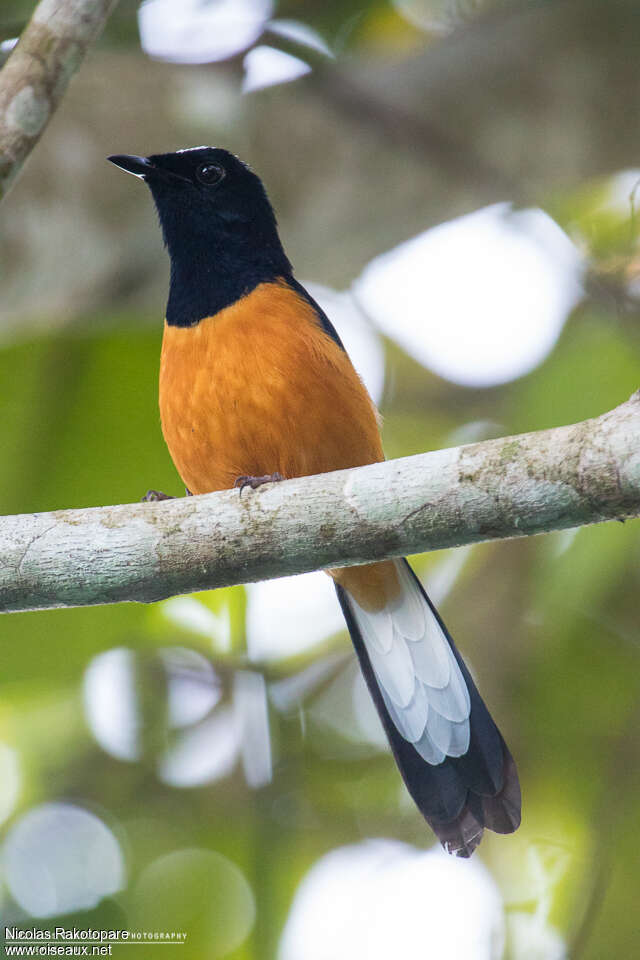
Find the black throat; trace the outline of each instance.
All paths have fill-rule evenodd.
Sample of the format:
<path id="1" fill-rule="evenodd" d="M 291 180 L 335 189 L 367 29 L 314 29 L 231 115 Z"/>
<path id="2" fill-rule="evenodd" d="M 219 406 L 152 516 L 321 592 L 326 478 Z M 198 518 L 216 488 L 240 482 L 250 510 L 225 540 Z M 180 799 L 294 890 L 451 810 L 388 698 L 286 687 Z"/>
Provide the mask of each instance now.
<path id="1" fill-rule="evenodd" d="M 289 264 L 273 265 L 260 263 L 244 264 L 242 269 L 224 259 L 209 260 L 202 258 L 186 262 L 181 258 L 177 261 L 172 260 L 169 294 L 166 311 L 166 321 L 171 326 L 190 327 L 230 306 L 249 293 L 262 282 L 272 282 L 281 277 L 287 279 L 291 276 Z"/>
<path id="2" fill-rule="evenodd" d="M 170 287 L 166 315 L 167 324 L 175 326 L 189 327 L 231 305 L 250 292 L 261 283 L 291 277 L 291 266 L 285 254 L 273 223 L 256 221 L 250 224 L 216 217 L 199 222 L 191 221 L 189 230 L 182 229 L 181 216 L 173 217 L 174 210 L 164 208 L 160 212 L 162 227 L 171 260 Z"/>

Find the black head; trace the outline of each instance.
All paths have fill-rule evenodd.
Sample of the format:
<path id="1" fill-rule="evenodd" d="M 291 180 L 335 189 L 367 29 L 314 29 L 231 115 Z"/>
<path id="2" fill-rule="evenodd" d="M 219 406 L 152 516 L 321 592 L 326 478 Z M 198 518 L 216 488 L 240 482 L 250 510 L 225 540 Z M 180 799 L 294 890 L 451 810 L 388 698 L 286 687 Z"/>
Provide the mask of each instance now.
<path id="1" fill-rule="evenodd" d="M 172 267 L 167 320 L 180 325 L 190 325 L 230 304 L 262 282 L 289 275 L 291 269 L 278 236 L 275 216 L 260 178 L 244 163 L 225 149 L 207 147 L 198 147 L 181 151 L 144 157 L 117 155 L 107 158 L 114 164 L 144 180 L 151 190 L 158 212 Z"/>

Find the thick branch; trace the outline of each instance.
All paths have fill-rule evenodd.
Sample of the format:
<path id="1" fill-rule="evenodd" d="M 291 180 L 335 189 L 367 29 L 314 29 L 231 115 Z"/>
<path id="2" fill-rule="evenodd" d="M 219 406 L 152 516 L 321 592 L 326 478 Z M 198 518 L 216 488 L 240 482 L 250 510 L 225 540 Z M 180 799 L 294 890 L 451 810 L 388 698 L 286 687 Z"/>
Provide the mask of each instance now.
<path id="1" fill-rule="evenodd" d="M 41 0 L 24 32 L 0 73 L 0 199 L 5 195 L 28 155 L 39 139 L 62 98 L 72 76 L 78 68 L 87 50 L 98 35 L 118 0 Z"/>
<path id="2" fill-rule="evenodd" d="M 640 517 L 640 390 L 627 402 L 599 418 L 564 427 L 429 453 L 356 469 L 289 481 L 238 494 L 237 490 L 177 500 L 0 518 L 0 610 L 7 611 L 131 601 L 154 601 L 170 595 L 487 540 L 522 536 L 614 519 Z"/>

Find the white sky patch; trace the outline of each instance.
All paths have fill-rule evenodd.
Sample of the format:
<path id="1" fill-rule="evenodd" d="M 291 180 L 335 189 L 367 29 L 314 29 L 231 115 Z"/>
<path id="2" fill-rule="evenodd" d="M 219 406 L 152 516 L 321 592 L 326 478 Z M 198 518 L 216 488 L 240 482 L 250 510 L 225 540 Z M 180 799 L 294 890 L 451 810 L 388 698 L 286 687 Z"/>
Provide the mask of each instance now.
<path id="1" fill-rule="evenodd" d="M 124 859 L 116 838 L 106 825 L 91 812 L 67 803 L 49 803 L 32 808 L 13 825 L 4 844 L 3 857 L 6 883 L 15 901 L 29 914 L 36 917 L 46 917 L 95 908 L 102 899 L 119 891 L 126 883 Z"/>
<path id="2" fill-rule="evenodd" d="M 309 717 L 317 724 L 337 734 L 351 743 L 364 744 L 376 750 L 388 751 L 390 748 L 380 720 L 355 657 L 352 655 L 325 690 L 315 697 L 308 709 Z"/>
<path id="3" fill-rule="evenodd" d="M 604 202 L 599 206 L 598 211 L 609 211 L 624 218 L 628 218 L 632 227 L 640 215 L 640 169 L 628 169 L 620 172 L 609 178 Z M 640 299 L 640 273 L 637 266 L 637 257 L 628 265 L 627 292 L 633 298 Z"/>
<path id="4" fill-rule="evenodd" d="M 267 27 L 268 31 L 327 56 L 333 58 L 333 54 L 329 47 L 320 34 L 308 25 L 298 21 L 285 19 L 271 20 Z"/>
<path id="5" fill-rule="evenodd" d="M 637 216 L 640 209 L 640 169 L 631 169 L 619 172 L 610 178 L 608 188 L 608 194 L 604 206 L 624 215 L 631 216 L 634 208 Z"/>
<path id="6" fill-rule="evenodd" d="M 344 622 L 331 580 L 327 574 L 316 572 L 247 585 L 247 608 L 246 623 L 248 652 L 251 660 L 275 660 L 298 654 L 314 646 L 340 630 L 344 629 Z"/>
<path id="7" fill-rule="evenodd" d="M 196 651 L 181 647 L 164 647 L 157 653 L 167 673 L 169 745 L 158 761 L 158 776 L 166 783 L 176 787 L 194 787 L 220 779 L 228 775 L 243 754 L 242 728 L 238 721 L 238 709 L 221 703 L 222 689 L 218 678 L 210 662 Z M 84 686 L 85 713 L 91 732 L 102 749 L 121 760 L 135 761 L 140 758 L 140 729 L 144 721 L 136 685 L 136 654 L 128 648 L 114 648 L 93 658 L 85 673 Z M 270 751 L 268 726 L 265 726 L 260 743 L 267 741 L 266 750 Z M 251 758 L 255 759 L 257 749 L 253 740 Z M 270 773 L 270 752 L 267 766 Z"/>
<path id="8" fill-rule="evenodd" d="M 213 648 L 221 652 L 229 652 L 231 645 L 231 627 L 229 610 L 227 606 L 223 607 L 220 613 L 215 613 L 197 598 L 188 596 L 177 596 L 164 601 L 161 608 L 164 616 L 177 625 L 211 639 Z"/>
<path id="9" fill-rule="evenodd" d="M 315 660 L 298 672 L 273 682 L 269 686 L 269 698 L 276 708 L 283 713 L 302 706 L 306 697 L 329 677 L 339 665 L 346 665 L 345 654 L 338 652 Z"/>
<path id="10" fill-rule="evenodd" d="M 160 779 L 171 786 L 188 788 L 212 782 L 230 774 L 239 759 L 241 745 L 238 734 L 238 727 L 233 709 L 229 707 L 219 707 L 207 719 L 187 730 L 166 750 L 160 762 L 158 771 Z"/>
<path id="11" fill-rule="evenodd" d="M 266 687 L 263 675 L 252 671 L 235 671 L 233 688 L 233 702 L 234 716 L 238 731 L 238 738 L 242 746 L 242 765 L 247 784 L 254 789 L 264 786 L 272 780 L 272 764 L 271 745 Z"/>
<path id="12" fill-rule="evenodd" d="M 451 30 L 459 22 L 465 19 L 465 5 L 460 3 L 460 0 L 392 0 L 393 5 L 408 22 L 420 29 L 430 32 L 445 32 Z M 468 3 L 469 13 L 473 13 L 473 5 Z"/>
<path id="13" fill-rule="evenodd" d="M 581 296 L 583 266 L 578 251 L 558 225 L 540 209 L 512 212 L 509 203 L 497 204 L 431 229 L 371 261 L 352 286 L 357 300 L 380 329 L 424 365 L 446 379 L 466 386 L 490 386 L 510 381 L 534 369 L 551 352 L 568 315 Z"/>
<path id="14" fill-rule="evenodd" d="M 244 73 L 242 88 L 243 93 L 250 93 L 270 86 L 293 81 L 310 72 L 312 68 L 302 60 L 290 54 L 266 45 L 261 45 L 254 48 L 247 53 L 243 61 Z"/>
<path id="15" fill-rule="evenodd" d="M 121 760 L 134 761 L 140 757 L 140 732 L 143 721 L 136 680 L 137 661 L 134 651 L 122 647 L 109 650 L 93 658 L 85 672 L 83 687 L 84 707 L 88 725 L 95 739 L 103 750 Z M 168 722 L 170 729 L 189 728 L 207 719 L 222 697 L 220 683 L 210 662 L 198 652 L 183 647 L 165 647 L 158 652 L 167 674 Z"/>
<path id="16" fill-rule="evenodd" d="M 4 822 L 12 813 L 20 795 L 21 781 L 20 767 L 17 752 L 4 743 L 0 742 L 0 823 Z"/>
<path id="17" fill-rule="evenodd" d="M 337 849 L 322 857 L 304 878 L 296 893 L 280 944 L 278 960 L 351 960 L 355 957 L 365 957 L 369 960 L 387 960 L 391 957 L 432 957 L 441 960 L 500 960 L 504 949 L 504 909 L 500 895 L 489 873 L 478 858 L 466 861 L 449 856 L 438 847 L 425 852 L 396 841 L 380 839 Z"/>
<path id="18" fill-rule="evenodd" d="M 568 960 L 567 947 L 558 931 L 541 920 L 538 914 L 532 914 L 524 911 L 510 911 L 508 918 L 509 941 L 511 948 L 511 955 L 516 958 L 520 957 L 529 960 Z"/>
<path id="19" fill-rule="evenodd" d="M 210 0 L 204 4 L 201 0 L 147 0 L 138 10 L 138 23 L 142 48 L 148 55 L 159 59 L 183 63 L 202 63 L 227 59 L 247 48 L 260 37 L 272 13 L 273 7 L 271 0 Z"/>
<path id="20" fill-rule="evenodd" d="M 272 756 L 266 688 L 263 676 L 252 671 L 237 671 L 234 675 L 232 706 L 222 705 L 203 718 L 196 716 L 194 724 L 183 730 L 178 737 L 174 737 L 159 766 L 159 775 L 163 781 L 177 787 L 191 787 L 214 781 L 228 775 L 240 758 L 248 787 L 257 788 L 263 786 L 272 779 Z M 191 700 L 186 698 L 185 703 L 190 704 Z"/>
<path id="21" fill-rule="evenodd" d="M 139 723 L 138 706 L 135 685 L 135 660 L 133 652 L 126 648 L 114 648 L 93 658 L 86 669 L 83 684 L 83 694 L 85 714 L 91 732 L 102 749 L 118 759 L 133 761 L 137 759 L 139 752 Z"/>
<path id="22" fill-rule="evenodd" d="M 168 723 L 171 728 L 186 727 L 197 723 L 208 715 L 221 698 L 221 686 L 211 663 L 199 653 L 191 649 L 180 647 L 166 647 L 158 649 L 158 656 L 163 661 L 167 675 L 168 713 Z"/>

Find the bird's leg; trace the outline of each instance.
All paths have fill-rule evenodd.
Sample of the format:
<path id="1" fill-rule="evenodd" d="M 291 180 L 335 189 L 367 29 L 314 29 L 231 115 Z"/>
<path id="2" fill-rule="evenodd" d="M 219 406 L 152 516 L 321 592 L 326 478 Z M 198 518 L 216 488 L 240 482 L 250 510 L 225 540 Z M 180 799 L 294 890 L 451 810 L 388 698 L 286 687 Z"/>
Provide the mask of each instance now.
<path id="1" fill-rule="evenodd" d="M 245 475 L 237 477 L 234 484 L 234 488 L 239 488 L 241 494 L 243 489 L 248 486 L 254 490 L 263 485 L 268 483 L 281 481 L 285 478 L 278 472 L 261 476 L 253 476 Z"/>

